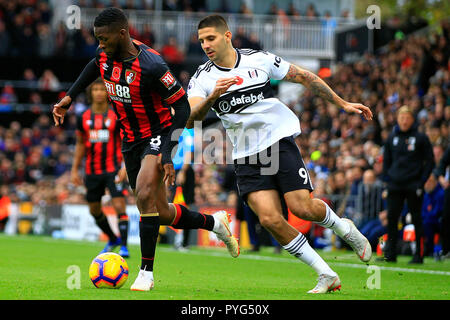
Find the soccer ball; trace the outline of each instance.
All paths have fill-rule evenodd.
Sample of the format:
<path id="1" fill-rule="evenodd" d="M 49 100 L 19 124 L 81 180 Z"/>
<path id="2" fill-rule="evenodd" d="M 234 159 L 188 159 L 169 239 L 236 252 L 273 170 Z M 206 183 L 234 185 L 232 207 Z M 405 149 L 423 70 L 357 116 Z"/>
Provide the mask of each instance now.
<path id="1" fill-rule="evenodd" d="M 89 270 L 89 274 L 90 278 L 94 285 L 98 288 L 113 288 L 118 289 L 125 283 L 128 278 L 128 266 L 125 260 L 118 254 L 111 252 L 107 252 L 101 254 L 94 258 L 90 266 Z"/>

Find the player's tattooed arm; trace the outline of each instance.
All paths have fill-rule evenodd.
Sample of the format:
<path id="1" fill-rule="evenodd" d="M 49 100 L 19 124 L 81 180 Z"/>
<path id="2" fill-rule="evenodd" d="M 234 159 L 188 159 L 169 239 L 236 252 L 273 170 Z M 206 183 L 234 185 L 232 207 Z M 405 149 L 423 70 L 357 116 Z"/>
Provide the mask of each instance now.
<path id="1" fill-rule="evenodd" d="M 323 98 L 329 102 L 334 104 L 348 112 L 361 114 L 368 120 L 372 120 L 372 113 L 369 108 L 361 104 L 357 103 L 351 103 L 344 100 L 335 93 L 320 77 L 309 71 L 301 68 L 295 65 L 291 64 L 287 73 L 284 79 L 285 80 L 290 82 L 299 83 L 311 90 L 314 94 Z"/>
<path id="2" fill-rule="evenodd" d="M 291 63 L 289 70 L 284 79 L 284 80 L 296 83 L 300 83 L 309 89 L 315 94 L 338 106 L 342 107 L 345 101 L 338 96 L 322 79 L 313 73 L 307 70 L 301 68 L 292 64 Z"/>
<path id="3" fill-rule="evenodd" d="M 194 122 L 203 120 L 213 105 L 215 101 L 215 99 L 211 99 L 205 98 L 205 99 L 197 97 L 193 97 L 188 99 L 189 103 L 191 107 L 191 112 L 188 120 L 186 124 L 186 128 L 190 129 L 194 127 Z"/>

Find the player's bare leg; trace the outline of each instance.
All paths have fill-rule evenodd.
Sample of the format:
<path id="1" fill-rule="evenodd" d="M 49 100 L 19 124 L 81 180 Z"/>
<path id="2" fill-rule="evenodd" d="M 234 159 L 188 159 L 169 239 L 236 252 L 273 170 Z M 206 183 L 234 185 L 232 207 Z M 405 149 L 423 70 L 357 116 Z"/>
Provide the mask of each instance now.
<path id="1" fill-rule="evenodd" d="M 311 293 L 324 293 L 336 290 L 340 288 L 340 281 L 338 276 L 309 244 L 304 235 L 290 225 L 282 215 L 282 211 L 281 202 L 277 190 L 261 190 L 249 193 L 247 201 L 251 208 L 257 215 L 262 226 L 267 229 L 280 244 L 290 253 L 314 269 L 319 276 L 319 281 L 315 288 L 309 291 Z"/>
<path id="2" fill-rule="evenodd" d="M 121 247 L 118 254 L 125 258 L 129 258 L 129 253 L 127 248 L 128 228 L 128 217 L 126 213 L 126 204 L 125 197 L 113 197 L 111 200 L 113 206 L 117 214 L 118 220 L 118 228 L 120 233 L 121 241 Z"/>
<path id="3" fill-rule="evenodd" d="M 351 220 L 338 217 L 328 205 L 323 200 L 311 198 L 309 190 L 303 189 L 288 192 L 284 195 L 287 205 L 291 212 L 298 217 L 305 220 L 312 221 L 324 227 L 332 229 L 335 233 L 350 245 L 358 256 L 361 261 L 366 262 L 370 260 L 372 253 L 371 246 L 368 240 L 360 233 Z"/>

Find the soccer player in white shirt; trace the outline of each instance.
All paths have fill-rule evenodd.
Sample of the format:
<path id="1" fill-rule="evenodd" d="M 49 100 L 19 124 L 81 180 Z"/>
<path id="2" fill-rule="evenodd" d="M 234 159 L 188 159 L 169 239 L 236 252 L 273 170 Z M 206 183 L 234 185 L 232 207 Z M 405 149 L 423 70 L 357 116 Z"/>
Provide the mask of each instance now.
<path id="1" fill-rule="evenodd" d="M 326 83 L 313 73 L 287 62 L 281 58 L 268 52 L 246 49 L 235 49 L 232 45 L 232 35 L 224 18 L 218 15 L 210 15 L 201 20 L 198 26 L 198 37 L 202 47 L 209 59 L 207 63 L 200 66 L 192 78 L 188 88 L 188 98 L 191 108 L 191 114 L 186 126 L 191 129 L 196 121 L 201 121 L 212 107 L 221 120 L 233 145 L 233 156 L 239 192 L 246 202 L 258 216 L 261 223 L 287 251 L 314 269 L 318 274 L 318 284 L 308 293 L 323 293 L 340 289 L 341 284 L 338 276 L 308 243 L 305 237 L 289 224 L 281 213 L 284 202 L 293 214 L 302 219 L 312 221 L 324 227 L 331 229 L 352 247 L 362 262 L 369 262 L 372 253 L 370 243 L 356 228 L 351 220 L 338 217 L 324 201 L 310 197 L 313 187 L 294 138 L 300 133 L 300 126 L 298 117 L 274 96 L 270 86 L 270 78 L 302 84 L 314 93 L 348 112 L 361 114 L 366 120 L 372 120 L 372 112 L 364 105 L 345 101 L 332 91 Z M 264 171 L 274 167 L 278 170 L 274 172 Z"/>

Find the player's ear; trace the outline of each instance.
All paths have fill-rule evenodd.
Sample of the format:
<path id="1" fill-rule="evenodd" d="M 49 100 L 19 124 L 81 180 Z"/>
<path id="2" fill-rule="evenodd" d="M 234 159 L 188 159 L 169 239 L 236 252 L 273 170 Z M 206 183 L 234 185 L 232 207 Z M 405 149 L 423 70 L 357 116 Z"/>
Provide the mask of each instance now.
<path id="1" fill-rule="evenodd" d="M 225 36 L 226 40 L 231 42 L 232 36 L 232 35 L 231 31 L 228 30 L 225 32 Z"/>
<path id="2" fill-rule="evenodd" d="M 123 28 L 119 30 L 119 34 L 121 38 L 124 38 L 128 32 L 126 29 Z"/>

